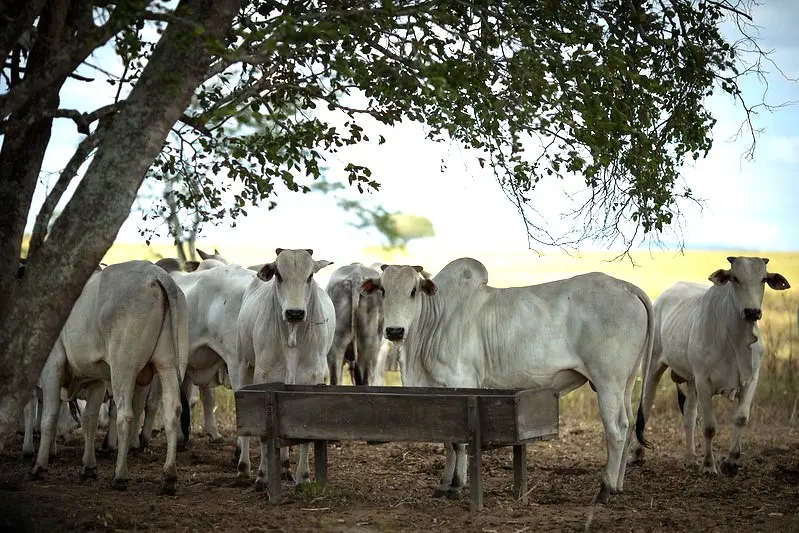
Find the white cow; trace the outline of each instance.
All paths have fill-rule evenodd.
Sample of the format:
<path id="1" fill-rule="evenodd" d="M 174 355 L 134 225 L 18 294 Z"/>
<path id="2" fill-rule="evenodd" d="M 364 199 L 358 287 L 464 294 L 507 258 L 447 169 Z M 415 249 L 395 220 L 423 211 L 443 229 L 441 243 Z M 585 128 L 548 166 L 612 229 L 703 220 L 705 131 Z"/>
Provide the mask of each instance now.
<path id="1" fill-rule="evenodd" d="M 382 309 L 382 296 L 378 293 L 361 296 L 360 287 L 364 279 L 380 276 L 378 272 L 358 263 L 353 263 L 336 269 L 331 275 L 326 290 L 335 307 L 336 325 L 334 340 L 327 357 L 331 385 L 341 384 L 343 362 L 348 361 L 352 383 L 356 385 L 383 385 L 383 375 L 387 350 L 381 348 L 383 322 Z"/>
<path id="2" fill-rule="evenodd" d="M 766 283 L 774 290 L 788 290 L 789 284 L 782 275 L 765 271 L 769 259 L 752 257 L 728 257 L 731 266 L 729 270 L 719 269 L 709 276 L 712 286 L 694 283 L 680 282 L 666 290 L 655 302 L 655 342 L 651 361 L 645 365 L 643 386 L 636 427 L 638 443 L 634 445 L 633 459 L 642 461 L 644 453 L 643 446 L 651 447 L 642 435 L 654 401 L 657 385 L 666 368 L 670 367 L 673 381 L 686 384 L 687 391 L 682 408 L 686 443 L 685 466 L 696 466 L 694 431 L 697 417 L 697 402 L 701 409 L 704 423 L 705 455 L 702 470 L 713 475 L 718 473 L 712 448 L 716 425 L 711 399 L 716 393 L 738 398 L 733 423 L 733 440 L 728 456 L 722 461 L 721 470 L 727 475 L 736 475 L 740 464 L 741 435 L 746 425 L 757 385 L 763 349 L 757 322 L 762 316 L 761 307 Z"/>
<path id="3" fill-rule="evenodd" d="M 187 273 L 182 270 L 178 261 L 174 259 L 163 259 L 156 263 L 170 274 L 186 296 L 189 322 L 189 359 L 183 384 L 184 392 L 188 398 L 193 398 L 193 387 L 198 387 L 204 418 L 204 430 L 211 438 L 213 443 L 222 443 L 224 439 L 219 432 L 215 414 L 215 388 L 220 385 L 231 386 L 227 368 L 238 359 L 235 331 L 242 295 L 256 274 L 237 265 L 231 265 L 216 251 L 214 257 L 197 250 L 203 259 L 192 271 Z M 152 398 L 157 397 L 160 384 L 154 379 L 151 393 L 148 397 L 140 440 L 142 447 L 146 447 L 151 439 L 157 405 Z"/>
<path id="4" fill-rule="evenodd" d="M 84 429 L 85 447 L 80 475 L 83 479 L 97 476 L 94 441 L 100 407 L 106 393 L 106 386 L 110 384 L 118 412 L 117 425 L 120 440 L 112 488 L 124 490 L 128 483 L 127 456 L 132 422 L 143 407 L 146 389 L 155 374 L 159 375 L 163 389 L 163 407 L 168 447 L 160 493 L 174 494 L 177 476 L 176 461 L 178 418 L 180 418 L 184 435 L 188 435 L 189 413 L 180 385 L 187 361 L 188 336 L 185 297 L 168 274 L 148 261 L 133 261 L 110 266 L 92 275 L 75 304 L 47 360 L 39 381 L 43 399 L 41 439 L 36 461 L 30 474 L 31 479 L 41 478 L 47 468 L 49 451 L 55 434 L 62 385 L 67 389 L 67 399 L 72 399 L 83 388 L 87 388 L 87 404 L 82 415 L 81 425 Z"/>
<path id="5" fill-rule="evenodd" d="M 276 261 L 264 265 L 252 281 L 244 296 L 238 322 L 238 334 L 241 363 L 238 369 L 230 368 L 231 379 L 239 383 L 280 382 L 309 385 L 324 384 L 326 369 L 326 356 L 333 341 L 336 319 L 334 306 L 328 295 L 314 280 L 314 274 L 332 262 L 312 259 L 313 250 L 284 250 L 278 247 Z M 300 445 L 300 456 L 295 480 L 297 485 L 309 481 L 308 445 Z M 239 475 L 246 480 L 250 473 L 249 439 L 243 437 L 240 441 Z M 262 440 L 260 464 L 255 486 L 259 491 L 266 487 L 266 442 Z M 282 448 L 284 476 L 290 477 L 287 448 Z"/>
<path id="6" fill-rule="evenodd" d="M 403 345 L 404 353 L 399 360 L 403 386 L 515 388 L 553 388 L 563 395 L 590 381 L 597 394 L 600 413 L 605 431 L 608 460 L 597 501 L 606 502 L 615 494 L 622 491 L 626 464 L 626 452 L 631 436 L 633 414 L 631 396 L 640 360 L 651 352 L 653 323 L 651 301 L 639 287 L 600 273 L 592 273 L 543 284 L 517 288 L 495 288 L 487 285 L 488 274 L 484 264 L 470 258 L 461 258 L 451 262 L 431 280 L 419 275 L 423 267 L 383 265 L 381 278 L 364 280 L 362 291 L 368 294 L 380 290 L 384 295 L 384 334 L 387 339 Z M 447 461 L 441 483 L 434 494 L 457 498 L 466 479 L 465 444 L 448 445 Z"/>

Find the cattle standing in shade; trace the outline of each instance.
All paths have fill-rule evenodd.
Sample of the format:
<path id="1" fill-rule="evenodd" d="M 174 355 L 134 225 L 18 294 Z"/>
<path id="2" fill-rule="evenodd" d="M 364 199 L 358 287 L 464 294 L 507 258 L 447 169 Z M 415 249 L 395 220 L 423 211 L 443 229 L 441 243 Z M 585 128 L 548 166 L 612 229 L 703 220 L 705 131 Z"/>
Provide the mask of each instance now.
<path id="1" fill-rule="evenodd" d="M 354 263 L 338 268 L 332 273 L 326 289 L 335 307 L 336 325 L 334 340 L 327 357 L 331 385 L 341 384 L 342 368 L 345 358 L 348 363 L 353 384 L 358 385 L 382 385 L 386 351 L 381 349 L 383 321 L 382 312 L 382 296 L 378 293 L 360 295 L 360 287 L 363 280 L 372 277 L 378 277 L 379 273 L 359 263 Z"/>
<path id="2" fill-rule="evenodd" d="M 741 436 L 747 423 L 758 380 L 763 349 L 757 322 L 762 316 L 761 307 L 766 283 L 774 290 L 785 290 L 790 286 L 784 276 L 766 271 L 768 259 L 752 257 L 728 257 L 731 266 L 729 270 L 719 269 L 709 276 L 712 286 L 695 283 L 680 282 L 665 291 L 655 302 L 655 342 L 651 362 L 644 367 L 644 380 L 636 427 L 638 444 L 634 445 L 633 460 L 643 460 L 643 446 L 650 447 L 644 438 L 644 429 L 654 401 L 657 385 L 664 371 L 669 367 L 675 383 L 685 383 L 687 391 L 682 408 L 686 441 L 685 464 L 690 467 L 696 464 L 694 431 L 697 417 L 697 403 L 701 409 L 704 424 L 705 454 L 702 470 L 713 475 L 718 473 L 712 447 L 716 426 L 711 400 L 714 395 L 723 394 L 737 399 L 733 424 L 733 440 L 728 456 L 722 461 L 721 470 L 728 475 L 736 475 L 740 465 Z"/>
<path id="3" fill-rule="evenodd" d="M 43 399 L 41 440 L 35 464 L 30 474 L 31 478 L 40 478 L 47 469 L 48 457 L 60 407 L 60 391 L 62 386 L 67 387 L 67 398 L 72 399 L 82 387 L 87 389 L 87 404 L 83 412 L 81 424 L 84 429 L 85 447 L 80 475 L 83 479 L 97 476 L 94 441 L 100 407 L 105 396 L 107 384 L 111 384 L 118 413 L 119 446 L 112 487 L 123 491 L 128 484 L 127 454 L 133 420 L 138 418 L 143 408 L 146 390 L 154 375 L 159 375 L 162 384 L 167 453 L 160 493 L 174 494 L 177 476 L 176 461 L 178 420 L 180 416 L 184 437 L 188 436 L 190 416 L 185 396 L 181 394 L 181 382 L 187 363 L 188 334 L 185 296 L 162 269 L 147 261 L 133 261 L 109 266 L 89 279 L 73 308 L 48 358 L 39 381 Z"/>
<path id="4" fill-rule="evenodd" d="M 216 386 L 228 383 L 227 376 L 230 369 L 240 367 L 240 356 L 237 346 L 237 323 L 243 296 L 257 274 L 238 265 L 223 265 L 190 273 L 172 273 L 174 280 L 185 295 L 188 308 L 189 339 L 188 360 L 184 381 L 184 387 L 187 397 L 192 383 L 200 388 L 200 398 L 203 408 L 205 432 L 210 435 L 214 442 L 222 442 L 223 438 L 219 433 L 214 411 Z M 153 423 L 154 408 L 150 405 L 141 438 L 149 440 Z M 235 390 L 251 382 L 237 382 L 232 374 L 229 382 Z"/>
<path id="5" fill-rule="evenodd" d="M 647 295 L 636 286 L 600 273 L 592 273 L 534 286 L 511 288 L 494 288 L 487 285 L 488 274 L 484 264 L 470 258 L 462 258 L 451 262 L 431 280 L 420 277 L 421 267 L 383 265 L 381 278 L 365 280 L 361 289 L 366 293 L 383 292 L 384 336 L 405 348 L 400 367 L 403 386 L 515 388 L 553 388 L 563 395 L 590 381 L 596 392 L 607 443 L 608 459 L 597 501 L 605 503 L 615 494 L 622 491 L 633 416 L 631 395 L 640 361 L 651 353 L 653 324 L 651 303 Z M 466 479 L 465 444 L 447 444 L 447 460 L 441 483 L 434 494 L 457 498 Z"/>
<path id="6" fill-rule="evenodd" d="M 326 368 L 326 355 L 329 351 L 333 340 L 336 319 L 334 306 L 328 295 L 314 280 L 314 274 L 331 263 L 324 260 L 313 260 L 311 250 L 286 250 L 277 248 L 275 261 L 264 265 L 247 289 L 242 302 L 238 323 L 240 365 L 238 369 L 229 368 L 232 380 L 241 383 L 283 382 L 289 384 L 315 385 L 324 383 Z M 295 481 L 299 484 L 309 481 L 308 445 L 302 443 Z M 240 438 L 239 475 L 246 479 L 250 473 L 249 438 Z M 261 458 L 255 487 L 261 491 L 266 487 L 266 468 L 267 440 L 261 441 Z M 283 448 L 281 452 L 284 475 L 290 477 L 287 448 Z"/>

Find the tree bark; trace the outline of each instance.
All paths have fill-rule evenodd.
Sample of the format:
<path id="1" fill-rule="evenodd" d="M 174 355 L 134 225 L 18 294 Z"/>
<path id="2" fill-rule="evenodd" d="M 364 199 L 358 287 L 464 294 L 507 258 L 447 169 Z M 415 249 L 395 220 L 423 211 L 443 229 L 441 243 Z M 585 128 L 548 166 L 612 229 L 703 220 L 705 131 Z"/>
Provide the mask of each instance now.
<path id="1" fill-rule="evenodd" d="M 6 0 L 0 4 L 0 22 L 2 22 L 2 31 L 0 31 L 0 58 L 4 59 L 8 57 L 13 47 L 19 43 L 20 39 L 25 32 L 31 29 L 36 18 L 41 12 L 48 0 Z"/>
<path id="2" fill-rule="evenodd" d="M 12 293 L 16 277 L 18 263 L 21 253 L 21 242 L 37 181 L 46 149 L 49 144 L 53 118 L 35 121 L 4 136 L 0 157 L 0 205 L 4 206 L 0 213 L 0 295 L 7 295 Z M 58 0 L 50 3 L 41 15 L 36 42 L 29 53 L 26 76 L 37 76 L 62 44 L 69 12 L 69 0 Z M 23 117 L 29 114 L 57 108 L 59 103 L 58 94 L 65 80 L 65 75 L 43 92 L 36 103 L 24 106 L 17 115 Z M 4 298 L 0 301 L 0 317 L 4 312 L 10 299 Z"/>
<path id="3" fill-rule="evenodd" d="M 112 243 L 129 213 L 147 169 L 159 152 L 170 129 L 189 105 L 192 94 L 203 80 L 211 59 L 209 47 L 219 43 L 231 25 L 240 4 L 239 0 L 181 0 L 176 10 L 176 20 L 169 24 L 123 109 L 104 126 L 99 134 L 97 151 L 74 195 L 56 222 L 49 237 L 29 263 L 25 275 L 18 284 L 11 304 L 0 320 L 0 435 L 7 435 L 36 382 L 50 350 L 84 285 Z"/>

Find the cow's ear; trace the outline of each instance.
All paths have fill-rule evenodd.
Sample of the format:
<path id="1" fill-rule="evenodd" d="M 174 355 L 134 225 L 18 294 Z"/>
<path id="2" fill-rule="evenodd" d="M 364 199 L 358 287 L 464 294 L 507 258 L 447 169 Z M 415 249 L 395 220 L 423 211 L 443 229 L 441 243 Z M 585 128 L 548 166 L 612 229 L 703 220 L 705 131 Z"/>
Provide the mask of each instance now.
<path id="1" fill-rule="evenodd" d="M 196 271 L 199 266 L 200 263 L 197 261 L 186 261 L 184 264 L 184 270 L 187 272 L 191 272 Z"/>
<path id="2" fill-rule="evenodd" d="M 282 252 L 283 252 L 284 249 L 280 248 L 276 248 L 275 253 L 277 255 L 278 255 Z"/>
<path id="3" fill-rule="evenodd" d="M 785 277 L 778 273 L 767 273 L 766 280 L 770 288 L 777 290 L 785 290 L 791 287 L 790 285 Z"/>
<path id="4" fill-rule="evenodd" d="M 267 282 L 271 280 L 277 271 L 275 263 L 267 263 L 257 272 L 257 277 L 263 281 Z"/>
<path id="5" fill-rule="evenodd" d="M 197 248 L 197 252 L 198 254 L 203 260 L 211 258 L 212 256 L 201 250 L 202 249 Z"/>
<path id="6" fill-rule="evenodd" d="M 420 283 L 420 287 L 423 292 L 430 296 L 434 295 L 437 291 L 437 287 L 433 281 L 429 279 L 425 278 Z"/>
<path id="7" fill-rule="evenodd" d="M 367 278 L 361 283 L 360 290 L 361 295 L 368 295 L 373 293 L 380 289 L 380 283 L 379 279 Z"/>
<path id="8" fill-rule="evenodd" d="M 731 256 L 729 256 L 726 258 L 731 265 L 733 264 L 736 258 L 737 257 Z"/>
<path id="9" fill-rule="evenodd" d="M 424 270 L 422 266 L 418 265 L 412 267 L 417 273 L 421 273 Z"/>
<path id="10" fill-rule="evenodd" d="M 767 265 L 769 262 L 769 258 L 761 258 L 764 264 Z"/>
<path id="11" fill-rule="evenodd" d="M 380 271 L 385 271 L 388 267 L 390 265 L 386 264 L 382 264 L 380 268 L 382 270 Z"/>
<path id="12" fill-rule="evenodd" d="M 710 275 L 708 279 L 716 285 L 723 285 L 731 280 L 731 271 L 723 269 L 719 269 Z"/>
<path id="13" fill-rule="evenodd" d="M 314 265 L 313 272 L 316 273 L 323 268 L 329 265 L 333 264 L 333 262 L 332 261 L 322 260 L 318 260 L 313 263 L 315 264 Z"/>
<path id="14" fill-rule="evenodd" d="M 313 249 L 305 249 L 305 250 L 308 254 L 312 256 L 313 254 Z"/>

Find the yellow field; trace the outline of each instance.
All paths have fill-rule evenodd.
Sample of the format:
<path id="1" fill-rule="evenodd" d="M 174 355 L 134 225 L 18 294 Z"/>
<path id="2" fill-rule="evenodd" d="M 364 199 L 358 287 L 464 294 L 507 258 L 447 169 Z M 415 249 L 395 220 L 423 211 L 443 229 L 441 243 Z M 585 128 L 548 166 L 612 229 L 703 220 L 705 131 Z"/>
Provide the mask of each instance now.
<path id="1" fill-rule="evenodd" d="M 797 331 L 797 306 L 799 302 L 799 252 L 687 251 L 683 254 L 671 251 L 639 251 L 632 254 L 633 264 L 629 259 L 613 260 L 618 254 L 610 252 L 590 252 L 572 256 L 565 253 L 552 253 L 542 256 L 529 252 L 470 254 L 485 264 L 489 272 L 489 284 L 500 287 L 527 285 L 568 277 L 585 272 L 600 271 L 631 282 L 645 290 L 653 300 L 667 287 L 680 280 L 704 282 L 714 270 L 730 266 L 725 258 L 731 254 L 770 257 L 769 271 L 782 273 L 796 288 L 778 292 L 767 289 L 761 326 L 766 355 L 762 368 L 757 400 L 751 417 L 755 421 L 793 422 L 797 415 L 797 399 L 799 395 L 799 335 Z M 445 254 L 412 256 L 398 252 L 388 253 L 378 250 L 367 250 L 362 257 L 326 257 L 340 265 L 354 261 L 420 264 L 433 274 L 458 256 Z M 152 245 L 115 243 L 103 260 L 108 264 L 133 259 L 156 259 L 174 256 L 174 248 L 168 245 Z M 231 261 L 245 266 L 273 260 L 274 248 L 263 246 L 219 246 L 220 253 Z M 595 395 L 585 387 L 564 398 L 562 405 L 564 417 L 596 417 Z M 656 409 L 663 409 L 676 419 L 677 412 L 673 385 L 666 375 L 662 381 Z M 232 421 L 233 400 L 231 394 L 219 394 L 219 415 Z M 214 244 L 200 243 L 198 247 L 211 253 Z M 399 384 L 398 375 L 387 375 L 389 383 Z M 724 420 L 728 408 L 722 410 L 720 419 Z M 719 398 L 721 405 L 729 402 Z"/>

